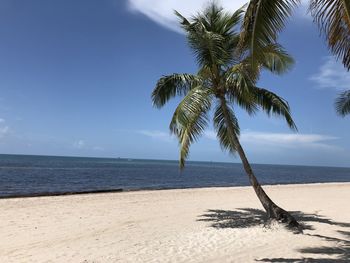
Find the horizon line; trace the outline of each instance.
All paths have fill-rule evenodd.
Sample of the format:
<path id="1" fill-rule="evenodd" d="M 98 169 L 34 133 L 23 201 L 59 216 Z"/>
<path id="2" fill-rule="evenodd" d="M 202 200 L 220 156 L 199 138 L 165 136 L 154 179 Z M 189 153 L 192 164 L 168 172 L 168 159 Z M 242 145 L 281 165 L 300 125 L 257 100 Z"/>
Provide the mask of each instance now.
<path id="1" fill-rule="evenodd" d="M 56 155 L 34 154 L 27 154 L 7 153 L 0 153 L 0 157 L 1 155 L 20 156 L 27 156 L 44 157 L 48 157 L 71 158 L 81 158 L 102 159 L 127 160 L 134 161 L 132 160 L 153 161 L 162 161 L 175 162 L 179 162 L 179 160 L 171 159 L 159 159 L 143 158 L 121 157 L 120 156 L 116 157 L 104 157 L 88 156 L 60 155 Z M 284 166 L 291 166 L 308 167 L 341 168 L 349 168 L 350 170 L 350 166 L 337 166 L 321 165 L 317 165 L 295 164 L 284 164 L 262 163 L 250 163 L 253 165 L 261 165 Z M 188 160 L 187 163 L 195 162 L 198 163 L 207 163 L 230 164 L 238 164 L 242 165 L 242 163 L 240 162 L 215 161 L 207 160 L 206 161 L 202 160 Z"/>

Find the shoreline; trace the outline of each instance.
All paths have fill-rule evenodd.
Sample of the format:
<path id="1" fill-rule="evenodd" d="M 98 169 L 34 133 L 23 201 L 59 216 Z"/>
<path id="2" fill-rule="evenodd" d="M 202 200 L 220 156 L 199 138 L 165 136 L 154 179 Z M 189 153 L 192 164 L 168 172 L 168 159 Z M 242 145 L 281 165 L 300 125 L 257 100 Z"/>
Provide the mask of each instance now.
<path id="1" fill-rule="evenodd" d="M 185 190 L 208 189 L 212 189 L 219 188 L 217 189 L 228 188 L 248 188 L 252 185 L 235 185 L 233 186 L 214 186 L 194 187 L 172 188 L 155 188 L 149 189 L 145 188 L 135 189 L 125 189 L 121 188 L 113 189 L 99 190 L 68 192 L 47 192 L 39 193 L 25 194 L 6 196 L 0 196 L 0 200 L 7 199 L 17 199 L 24 198 L 22 199 L 41 197 L 69 196 L 82 195 L 110 194 L 117 193 L 142 192 L 166 191 L 177 190 Z M 350 182 L 313 182 L 309 183 L 299 183 L 277 184 L 279 183 L 273 184 L 262 184 L 263 188 L 267 187 L 280 186 L 294 186 L 323 185 L 327 184 L 332 185 L 337 185 L 350 184 Z"/>

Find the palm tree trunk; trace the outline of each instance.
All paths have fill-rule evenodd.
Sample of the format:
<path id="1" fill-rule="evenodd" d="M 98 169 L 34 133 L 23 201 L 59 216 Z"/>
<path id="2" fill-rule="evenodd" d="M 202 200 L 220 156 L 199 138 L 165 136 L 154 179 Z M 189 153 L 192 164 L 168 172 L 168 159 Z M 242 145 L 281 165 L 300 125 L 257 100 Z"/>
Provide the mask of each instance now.
<path id="1" fill-rule="evenodd" d="M 231 122 L 229 121 L 228 114 L 227 104 L 226 103 L 225 98 L 221 97 L 220 100 L 227 126 L 229 131 L 231 135 L 231 139 L 242 161 L 243 166 L 245 171 L 248 176 L 250 182 L 254 189 L 256 194 L 267 213 L 268 219 L 275 219 L 282 222 L 287 224 L 289 227 L 296 228 L 301 227 L 294 217 L 289 213 L 275 204 L 269 197 L 263 189 L 254 174 L 250 164 L 241 145 L 237 136 L 234 131 L 234 129 Z"/>
<path id="2" fill-rule="evenodd" d="M 285 223 L 291 227 L 299 227 L 299 225 L 295 218 L 289 213 L 275 204 L 269 197 L 263 189 L 255 176 L 251 167 L 247 159 L 243 149 L 236 135 L 234 134 L 236 148 L 239 155 L 242 161 L 244 169 L 248 176 L 249 180 L 255 191 L 262 205 L 266 211 L 268 218 L 277 220 Z"/>

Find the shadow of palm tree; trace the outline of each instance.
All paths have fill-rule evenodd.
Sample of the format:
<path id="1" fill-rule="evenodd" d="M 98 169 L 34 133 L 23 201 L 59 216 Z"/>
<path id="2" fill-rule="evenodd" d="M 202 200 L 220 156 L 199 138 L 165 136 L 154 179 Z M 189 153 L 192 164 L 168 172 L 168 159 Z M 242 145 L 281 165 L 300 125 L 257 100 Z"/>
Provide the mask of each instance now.
<path id="1" fill-rule="evenodd" d="M 266 258 L 259 260 L 255 260 L 262 262 L 277 262 L 281 263 L 292 262 L 306 262 L 315 263 L 313 262 L 322 263 L 350 263 L 350 251 L 349 240 L 338 247 L 311 247 L 298 250 L 303 253 L 322 255 L 322 258 L 312 257 L 304 258 L 300 259 L 296 258 Z M 324 258 L 325 254 L 327 256 L 331 255 L 337 257 L 332 259 L 330 258 Z"/>
<path id="2" fill-rule="evenodd" d="M 282 262 L 280 263 L 289 262 L 304 262 L 337 263 L 341 263 L 350 262 L 350 232 L 346 231 L 337 231 L 345 237 L 343 239 L 313 234 L 308 234 L 308 235 L 316 237 L 329 241 L 336 242 L 336 245 L 331 246 L 309 247 L 304 248 L 297 250 L 300 252 L 309 254 L 322 255 L 322 258 L 313 257 L 305 258 L 301 259 L 293 258 L 265 258 L 257 261 L 266 262 Z M 336 257 L 332 259 L 328 258 L 323 258 L 325 255 L 327 256 L 331 255 Z"/>
<path id="3" fill-rule="evenodd" d="M 212 222 L 211 227 L 220 228 L 244 228 L 251 227 L 259 225 L 263 225 L 269 222 L 264 211 L 259 209 L 245 208 L 239 208 L 235 210 L 217 210 L 213 209 L 207 210 L 207 213 L 200 215 L 198 221 Z M 312 230 L 314 229 L 312 225 L 315 222 L 344 227 L 350 227 L 350 223 L 342 222 L 337 222 L 316 213 L 313 214 L 309 213 L 305 213 L 301 211 L 292 211 L 290 212 L 302 226 L 303 229 Z"/>
<path id="4" fill-rule="evenodd" d="M 264 225 L 267 221 L 266 214 L 264 211 L 257 209 L 245 208 L 241 208 L 233 211 L 229 210 L 216 210 L 212 209 L 207 211 L 207 213 L 201 215 L 198 221 L 202 221 L 211 222 L 210 226 L 216 228 L 247 228 L 259 225 Z"/>
<path id="5" fill-rule="evenodd" d="M 322 255 L 322 257 L 294 258 L 265 258 L 256 261 L 267 262 L 279 262 L 283 263 L 292 262 L 298 263 L 299 262 L 307 262 L 311 263 L 318 262 L 323 263 L 327 262 L 332 263 L 341 263 L 350 262 L 350 231 L 338 231 L 345 238 L 337 238 L 333 237 L 307 233 L 307 235 L 325 240 L 333 243 L 332 246 L 310 247 L 300 249 L 299 252 L 307 254 L 311 254 Z M 219 228 L 247 228 L 257 226 L 265 226 L 268 222 L 265 212 L 259 209 L 245 208 L 240 208 L 235 210 L 221 210 L 213 209 L 209 210 L 204 214 L 199 216 L 198 221 L 210 222 L 210 227 Z M 336 221 L 315 213 L 306 213 L 299 211 L 292 211 L 291 213 L 298 221 L 302 225 L 303 229 L 314 230 L 313 223 L 320 223 L 342 227 L 346 228 L 350 228 L 350 223 Z M 334 259 L 325 259 L 324 255 L 331 255 L 337 258 Z M 335 241 L 336 245 L 333 245 Z"/>

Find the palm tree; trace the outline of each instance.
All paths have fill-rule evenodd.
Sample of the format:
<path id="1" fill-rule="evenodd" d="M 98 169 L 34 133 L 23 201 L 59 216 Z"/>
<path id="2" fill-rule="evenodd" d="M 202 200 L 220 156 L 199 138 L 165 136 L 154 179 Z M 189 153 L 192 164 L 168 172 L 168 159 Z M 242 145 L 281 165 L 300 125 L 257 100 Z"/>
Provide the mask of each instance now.
<path id="1" fill-rule="evenodd" d="M 285 22 L 291 14 L 294 7 L 300 3 L 300 0 L 251 0 L 248 5 L 243 22 L 241 43 L 248 44 L 252 53 L 252 63 L 262 54 L 261 50 L 266 43 L 270 43 L 276 40 L 279 32 L 283 29 Z M 347 70 L 350 70 L 350 0 L 309 0 L 309 11 L 312 16 L 314 21 L 318 26 L 322 35 L 324 36 L 331 52 L 335 55 L 337 59 L 341 59 L 344 66 Z M 349 91 L 340 94 L 336 101 L 336 109 L 339 114 L 343 116 L 349 112 Z"/>
<path id="2" fill-rule="evenodd" d="M 189 154 L 190 145 L 201 136 L 209 123 L 209 115 L 213 115 L 213 121 L 219 142 L 222 148 L 233 154 L 237 153 L 242 161 L 243 166 L 256 193 L 269 218 L 281 221 L 292 227 L 299 227 L 297 221 L 286 211 L 279 207 L 268 197 L 255 176 L 239 140 L 240 128 L 233 106 L 239 106 L 251 114 L 263 109 L 267 114 L 281 115 L 285 119 L 290 128 L 296 130 L 296 126 L 291 116 L 289 107 L 286 101 L 270 91 L 256 86 L 262 68 L 277 74 L 281 74 L 287 71 L 293 64 L 293 60 L 279 44 L 273 43 L 263 46 L 257 63 L 251 64 L 251 53 L 248 46 L 239 45 L 240 35 L 237 31 L 241 22 L 243 13 L 241 9 L 232 14 L 225 12 L 213 2 L 202 12 L 189 20 L 176 11 L 176 15 L 180 18 L 182 27 L 186 34 L 189 45 L 195 56 L 199 69 L 197 74 L 178 73 L 161 77 L 158 81 L 152 95 L 153 106 L 160 108 L 166 104 L 171 97 L 182 96 L 183 98 L 174 112 L 170 125 L 170 131 L 178 137 L 180 148 L 180 168 L 182 169 Z"/>

